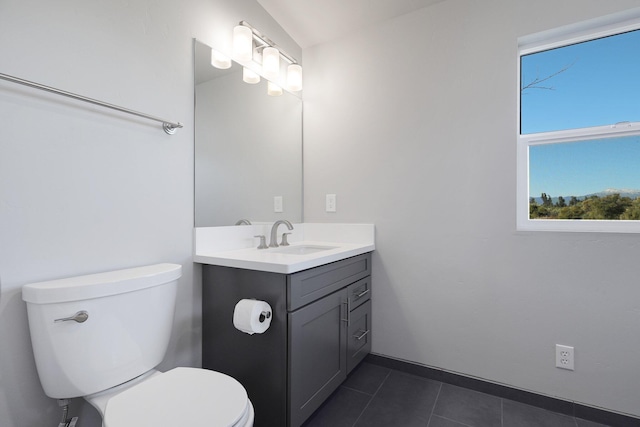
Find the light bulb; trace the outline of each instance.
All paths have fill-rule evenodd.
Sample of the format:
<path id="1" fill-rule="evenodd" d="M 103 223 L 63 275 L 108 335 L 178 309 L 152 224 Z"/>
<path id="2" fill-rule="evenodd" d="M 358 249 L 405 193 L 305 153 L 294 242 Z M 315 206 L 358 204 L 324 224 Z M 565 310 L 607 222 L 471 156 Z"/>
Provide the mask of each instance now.
<path id="1" fill-rule="evenodd" d="M 289 64 L 287 71 L 287 88 L 291 91 L 298 91 L 302 90 L 302 67 L 297 64 Z"/>
<path id="2" fill-rule="evenodd" d="M 283 92 L 282 88 L 281 88 L 275 84 L 269 81 L 268 80 L 267 90 L 267 94 L 271 96 L 279 96 L 283 94 Z"/>
<path id="3" fill-rule="evenodd" d="M 233 57 L 239 61 L 251 61 L 253 52 L 253 34 L 251 29 L 242 25 L 234 26 L 233 35 Z"/>
<path id="4" fill-rule="evenodd" d="M 250 69 L 245 67 L 243 67 L 243 81 L 250 84 L 256 84 L 260 82 L 260 77 L 257 73 Z"/>
<path id="5" fill-rule="evenodd" d="M 275 79 L 278 77 L 280 69 L 280 55 L 278 49 L 271 47 L 267 47 L 263 49 L 262 56 L 262 68 L 263 74 L 266 78 L 271 79 Z"/>
<path id="6" fill-rule="evenodd" d="M 232 64 L 231 59 L 212 48 L 211 53 L 211 65 L 216 68 L 221 69 L 226 69 L 230 68 Z"/>

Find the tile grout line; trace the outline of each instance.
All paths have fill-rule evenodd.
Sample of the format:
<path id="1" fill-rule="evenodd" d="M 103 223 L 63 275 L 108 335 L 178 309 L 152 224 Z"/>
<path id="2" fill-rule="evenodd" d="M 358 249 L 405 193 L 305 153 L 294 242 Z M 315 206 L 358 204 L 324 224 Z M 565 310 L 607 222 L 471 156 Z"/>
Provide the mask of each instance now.
<path id="1" fill-rule="evenodd" d="M 385 377 L 385 378 L 381 383 L 374 393 L 373 394 L 374 397 L 382 387 L 387 380 L 390 375 L 393 371 L 391 368 Z"/>
<path id="2" fill-rule="evenodd" d="M 427 425 L 427 427 L 431 424 L 431 422 L 436 405 L 442 389 L 442 382 L 440 382 L 440 384 L 438 392 L 435 400 L 434 401 L 429 417 Z"/>
<path id="3" fill-rule="evenodd" d="M 390 375 L 392 370 L 390 369 L 385 378 L 381 383 L 374 393 L 370 398 L 366 405 L 363 409 L 360 414 L 354 422 L 352 427 L 355 427 L 362 416 L 367 409 L 368 408 L 378 392 L 384 384 Z"/>
<path id="4" fill-rule="evenodd" d="M 343 385 L 340 385 L 341 388 L 349 390 L 368 396 L 372 396 L 376 393 L 372 394 L 368 393 L 358 389 Z"/>
<path id="5" fill-rule="evenodd" d="M 454 419 L 449 418 L 439 415 L 435 415 L 439 418 L 450 421 L 458 425 L 466 427 L 473 427 L 475 426 L 471 425 L 458 421 Z"/>

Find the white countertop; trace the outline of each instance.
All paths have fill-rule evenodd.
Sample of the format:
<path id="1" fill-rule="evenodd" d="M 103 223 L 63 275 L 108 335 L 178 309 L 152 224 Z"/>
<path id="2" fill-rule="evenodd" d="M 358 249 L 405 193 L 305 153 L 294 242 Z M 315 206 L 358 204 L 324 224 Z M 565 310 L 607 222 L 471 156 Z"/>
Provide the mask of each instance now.
<path id="1" fill-rule="evenodd" d="M 332 243 L 324 241 L 305 241 L 292 244 L 288 247 L 301 246 L 336 246 L 336 248 L 302 255 L 298 254 L 277 253 L 278 248 L 272 248 L 259 250 L 254 248 L 226 251 L 208 254 L 194 255 L 194 261 L 199 263 L 247 269 L 288 274 L 330 263 L 372 251 L 376 248 L 372 245 Z"/>
<path id="2" fill-rule="evenodd" d="M 196 229 L 194 252 L 194 262 L 213 265 L 289 274 L 348 258 L 375 250 L 374 237 L 374 229 L 372 224 L 295 224 L 293 229 L 298 230 L 290 237 L 291 245 L 287 247 L 257 249 L 258 239 L 253 238 L 257 225 L 253 227 L 217 227 L 206 229 Z M 279 253 L 282 248 L 294 248 L 298 246 L 321 246 L 333 248 L 307 254 Z"/>

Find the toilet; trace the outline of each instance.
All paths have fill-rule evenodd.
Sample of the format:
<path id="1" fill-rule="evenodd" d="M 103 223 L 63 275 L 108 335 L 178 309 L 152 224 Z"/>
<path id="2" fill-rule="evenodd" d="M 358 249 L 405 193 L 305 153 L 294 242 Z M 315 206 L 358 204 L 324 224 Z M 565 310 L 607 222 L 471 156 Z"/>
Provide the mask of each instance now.
<path id="1" fill-rule="evenodd" d="M 39 378 L 47 396 L 57 399 L 83 397 L 100 412 L 104 427 L 253 427 L 254 411 L 245 389 L 236 379 L 221 373 L 204 369 L 181 367 L 162 372 L 155 369 L 165 356 L 172 328 L 178 280 L 181 276 L 181 266 L 174 264 L 158 264 L 147 266 L 24 285 L 21 298 L 26 302 L 32 343 Z"/>

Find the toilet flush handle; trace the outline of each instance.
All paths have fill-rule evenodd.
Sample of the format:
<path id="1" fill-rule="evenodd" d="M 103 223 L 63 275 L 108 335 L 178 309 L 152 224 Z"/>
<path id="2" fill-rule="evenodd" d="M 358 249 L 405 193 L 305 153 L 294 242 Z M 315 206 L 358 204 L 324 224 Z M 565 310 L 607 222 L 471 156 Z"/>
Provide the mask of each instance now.
<path id="1" fill-rule="evenodd" d="M 82 323 L 86 321 L 88 319 L 89 315 L 87 311 L 82 310 L 74 314 L 73 316 L 65 318 L 56 319 L 55 318 L 54 323 L 69 321 L 74 321 L 78 323 Z"/>

